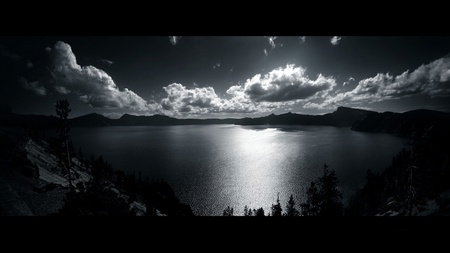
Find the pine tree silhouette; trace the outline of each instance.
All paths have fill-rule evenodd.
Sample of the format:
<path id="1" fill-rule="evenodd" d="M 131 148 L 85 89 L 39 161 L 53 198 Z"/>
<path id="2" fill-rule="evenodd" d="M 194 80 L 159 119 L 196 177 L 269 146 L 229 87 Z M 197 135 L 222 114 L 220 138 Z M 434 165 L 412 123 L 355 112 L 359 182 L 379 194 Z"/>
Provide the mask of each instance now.
<path id="1" fill-rule="evenodd" d="M 319 216 L 320 214 L 320 200 L 319 191 L 314 181 L 310 182 L 310 186 L 307 190 L 306 195 L 306 200 L 304 203 L 300 204 L 301 210 L 301 214 L 304 216 Z"/>
<path id="2" fill-rule="evenodd" d="M 56 114 L 57 114 L 60 120 L 59 134 L 60 148 L 59 156 L 62 164 L 68 172 L 68 177 L 69 187 L 70 191 L 73 191 L 73 188 L 71 174 L 71 159 L 69 149 L 69 135 L 70 127 L 68 121 L 68 116 L 71 111 L 69 102 L 66 98 L 62 100 L 58 100 L 55 105 L 56 110 Z"/>
<path id="3" fill-rule="evenodd" d="M 291 194 L 287 204 L 286 207 L 286 211 L 285 216 L 291 216 L 291 217 L 295 216 L 299 216 L 299 212 L 295 207 L 295 202 L 292 194 Z"/>
<path id="4" fill-rule="evenodd" d="M 232 207 L 231 209 L 230 206 L 226 206 L 228 207 L 223 211 L 223 216 L 234 216 L 234 213 L 233 215 L 234 211 Z"/>
<path id="5" fill-rule="evenodd" d="M 277 204 L 273 205 L 272 206 L 272 216 L 276 216 L 277 217 L 282 216 L 282 210 L 279 198 L 279 192 L 277 195 Z"/>
<path id="6" fill-rule="evenodd" d="M 310 186 L 306 193 L 306 201 L 300 205 L 302 215 L 307 216 L 342 216 L 343 212 L 342 195 L 338 188 L 338 179 L 334 170 L 329 170 L 328 165 L 324 164 L 323 175 L 315 182 L 311 182 Z"/>
<path id="7" fill-rule="evenodd" d="M 343 206 L 341 201 L 342 195 L 338 189 L 338 180 L 336 174 L 334 170 L 329 170 L 328 165 L 324 164 L 323 176 L 319 178 L 319 194 L 321 198 L 320 209 L 320 216 L 341 216 L 343 212 Z"/>

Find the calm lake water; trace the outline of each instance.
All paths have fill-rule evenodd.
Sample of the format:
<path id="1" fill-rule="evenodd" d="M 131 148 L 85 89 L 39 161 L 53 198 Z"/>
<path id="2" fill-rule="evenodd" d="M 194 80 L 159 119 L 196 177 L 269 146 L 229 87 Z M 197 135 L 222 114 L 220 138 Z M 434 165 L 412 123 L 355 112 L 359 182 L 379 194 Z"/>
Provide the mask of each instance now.
<path id="1" fill-rule="evenodd" d="M 408 140 L 386 134 L 365 133 L 353 131 L 347 128 L 320 126 L 269 126 L 201 125 L 188 126 L 166 126 L 162 127 L 144 126 L 77 128 L 71 129 L 71 137 L 76 148 L 81 147 L 86 158 L 93 153 L 97 156 L 102 155 L 114 168 L 138 174 L 140 170 L 143 177 L 148 176 L 152 182 L 162 178 L 170 184 L 181 201 L 190 205 L 196 215 L 221 215 L 223 210 L 229 205 L 234 208 L 235 215 L 242 215 L 245 204 L 254 208 L 263 207 L 267 214 L 279 194 L 283 209 L 292 193 L 297 203 L 303 202 L 304 193 L 310 182 L 321 175 L 324 163 L 336 171 L 345 200 L 358 188 L 363 185 L 367 169 L 377 172 L 381 171 L 390 164 L 392 157 L 404 147 Z"/>

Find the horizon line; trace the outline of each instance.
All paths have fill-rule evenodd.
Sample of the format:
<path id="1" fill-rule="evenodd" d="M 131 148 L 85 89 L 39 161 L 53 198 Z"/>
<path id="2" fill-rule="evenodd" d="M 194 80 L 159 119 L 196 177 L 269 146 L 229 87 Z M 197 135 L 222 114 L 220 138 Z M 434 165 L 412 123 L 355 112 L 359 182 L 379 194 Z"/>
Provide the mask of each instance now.
<path id="1" fill-rule="evenodd" d="M 140 115 L 127 113 L 123 113 L 120 117 L 116 118 L 112 118 L 108 116 L 101 113 L 94 112 L 85 114 L 79 116 L 68 118 L 73 119 L 82 117 L 93 114 L 96 114 L 112 120 L 117 120 L 121 118 L 125 115 L 128 115 L 138 117 L 144 117 L 163 116 L 179 120 L 213 120 L 218 119 L 222 120 L 229 119 L 243 119 L 248 118 L 252 119 L 266 117 L 273 115 L 278 116 L 288 114 L 302 115 L 309 116 L 322 116 L 328 114 L 334 113 L 340 108 L 345 108 L 349 109 L 366 111 L 380 113 L 385 113 L 389 112 L 394 113 L 404 113 L 412 111 L 423 110 L 435 111 L 445 113 L 450 113 L 449 111 L 439 110 L 435 109 L 421 108 L 414 109 L 395 112 L 396 111 L 381 111 L 370 109 L 366 109 L 355 107 L 342 106 L 338 106 L 331 112 L 320 114 L 307 114 L 289 111 L 285 113 L 276 114 L 272 112 L 264 116 L 264 115 L 256 117 L 244 116 L 246 117 L 224 117 L 220 118 L 216 117 L 202 118 L 180 118 L 159 113 L 157 113 L 150 115 Z M 29 114 L 15 113 L 11 111 L 10 114 L 24 115 L 47 116 L 56 116 L 52 114 L 48 115 L 42 114 Z"/>

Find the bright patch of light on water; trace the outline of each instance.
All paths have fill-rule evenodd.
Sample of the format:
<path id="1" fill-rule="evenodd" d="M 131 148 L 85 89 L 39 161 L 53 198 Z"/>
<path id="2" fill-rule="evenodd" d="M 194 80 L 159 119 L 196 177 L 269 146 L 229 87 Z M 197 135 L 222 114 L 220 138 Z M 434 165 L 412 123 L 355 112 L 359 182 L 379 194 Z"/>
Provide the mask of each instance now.
<path id="1" fill-rule="evenodd" d="M 81 146 L 86 157 L 93 153 L 103 156 L 114 168 L 137 173 L 141 171 L 143 177 L 148 176 L 151 181 L 162 179 L 170 184 L 182 202 L 190 204 L 196 215 L 220 215 L 228 205 L 234 208 L 236 214 L 241 216 L 245 205 L 254 208 L 263 207 L 267 214 L 270 210 L 271 205 L 275 203 L 278 192 L 283 209 L 292 193 L 298 205 L 303 199 L 305 190 L 311 180 L 317 179 L 322 173 L 325 163 L 335 170 L 345 199 L 364 183 L 367 168 L 375 172 L 383 170 L 390 162 L 393 156 L 404 147 L 406 140 L 391 135 L 356 132 L 346 128 L 318 126 L 245 126 L 223 125 L 195 125 L 197 126 L 137 127 L 118 127 L 76 128 L 72 129 L 72 138 L 76 147 Z"/>

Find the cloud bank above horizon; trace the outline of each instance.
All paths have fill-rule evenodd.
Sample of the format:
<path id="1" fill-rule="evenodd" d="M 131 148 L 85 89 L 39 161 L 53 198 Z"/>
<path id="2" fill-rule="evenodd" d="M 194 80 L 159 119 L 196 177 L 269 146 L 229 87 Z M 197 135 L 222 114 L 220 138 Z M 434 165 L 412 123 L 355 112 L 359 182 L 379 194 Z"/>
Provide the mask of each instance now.
<path id="1" fill-rule="evenodd" d="M 276 109 L 290 108 L 295 104 L 307 109 L 312 108 L 322 110 L 329 110 L 341 106 L 365 107 L 369 104 L 390 100 L 395 100 L 420 95 L 425 95 L 432 98 L 450 96 L 450 56 L 445 56 L 427 64 L 423 64 L 412 71 L 407 70 L 399 75 L 392 75 L 388 73 L 379 73 L 374 76 L 356 81 L 354 77 L 348 77 L 344 82 L 338 82 L 335 77 L 321 73 L 313 77 L 307 76 L 307 68 L 294 64 L 288 64 L 265 72 L 257 73 L 242 82 L 230 85 L 225 94 L 218 94 L 213 86 L 191 87 L 178 82 L 174 82 L 163 86 L 159 93 L 161 97 L 160 101 L 148 100 L 122 85 L 118 86 L 107 72 L 92 65 L 82 66 L 78 63 L 71 46 L 67 43 L 58 40 L 52 47 L 45 48 L 51 59 L 50 74 L 51 78 L 50 82 L 30 81 L 22 77 L 18 77 L 18 81 L 24 89 L 29 90 L 39 96 L 45 96 L 51 93 L 76 96 L 79 100 L 94 108 L 100 108 L 109 110 L 122 109 L 139 114 L 150 114 L 159 113 L 171 116 L 185 117 L 215 114 L 241 114 L 270 112 Z M 277 37 L 266 37 L 272 49 L 280 45 L 275 42 Z M 341 38 L 336 36 L 331 41 L 332 45 L 337 45 Z M 352 83 L 358 83 L 354 88 L 346 91 L 343 87 L 348 87 Z M 174 46 L 179 39 L 174 36 L 171 42 Z"/>

